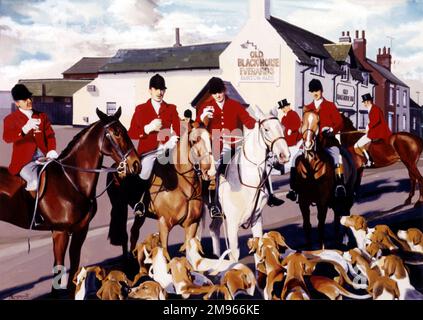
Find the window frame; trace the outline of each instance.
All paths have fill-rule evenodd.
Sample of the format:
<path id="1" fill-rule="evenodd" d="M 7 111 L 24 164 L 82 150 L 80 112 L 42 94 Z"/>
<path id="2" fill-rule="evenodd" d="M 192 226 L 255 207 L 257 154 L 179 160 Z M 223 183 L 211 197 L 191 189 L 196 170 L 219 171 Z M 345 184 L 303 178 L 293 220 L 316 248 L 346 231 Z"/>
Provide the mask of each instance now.
<path id="1" fill-rule="evenodd" d="M 106 114 L 109 116 L 113 115 L 116 112 L 117 108 L 117 103 L 115 102 L 106 102 Z M 109 107 L 111 105 L 114 104 L 114 112 L 112 113 L 108 112 L 111 110 Z"/>
<path id="2" fill-rule="evenodd" d="M 323 62 L 321 58 L 312 56 L 311 59 L 317 65 L 313 67 L 310 71 L 310 73 L 315 75 L 322 76 L 322 72 Z M 317 68 L 317 72 L 315 71 Z"/>

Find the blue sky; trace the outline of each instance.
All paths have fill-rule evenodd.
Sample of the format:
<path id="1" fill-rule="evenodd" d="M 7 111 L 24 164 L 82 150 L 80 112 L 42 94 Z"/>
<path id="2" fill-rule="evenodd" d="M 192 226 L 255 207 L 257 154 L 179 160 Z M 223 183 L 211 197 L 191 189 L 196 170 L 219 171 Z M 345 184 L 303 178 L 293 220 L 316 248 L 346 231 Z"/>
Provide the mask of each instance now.
<path id="1" fill-rule="evenodd" d="M 174 44 L 174 27 L 181 27 L 181 43 L 188 44 L 230 40 L 242 27 L 248 18 L 249 12 L 249 0 L 104 0 L 34 0 L 30 1 L 16 0 L 0 0 L 0 90 L 7 90 L 20 78 L 33 78 L 60 77 L 62 72 L 83 56 L 111 56 L 120 48 L 140 48 L 168 46 Z M 391 45 L 388 37 L 392 37 L 393 48 L 394 72 L 413 86 L 423 82 L 423 0 L 271 0 L 271 14 L 334 41 L 338 39 L 342 31 L 366 30 L 366 37 L 368 41 L 368 57 L 375 59 L 378 48 Z"/>

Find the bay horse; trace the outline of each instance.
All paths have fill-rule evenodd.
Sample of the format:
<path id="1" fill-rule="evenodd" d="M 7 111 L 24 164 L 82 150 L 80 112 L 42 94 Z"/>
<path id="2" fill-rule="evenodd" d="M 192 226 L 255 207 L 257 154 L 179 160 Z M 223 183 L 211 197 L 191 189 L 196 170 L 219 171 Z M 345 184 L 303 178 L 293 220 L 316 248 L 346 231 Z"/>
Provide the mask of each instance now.
<path id="1" fill-rule="evenodd" d="M 255 112 L 259 119 L 254 128 L 246 132 L 241 146 L 227 165 L 225 176 L 220 176 L 220 186 L 218 190 L 218 196 L 225 219 L 213 219 L 210 228 L 214 254 L 220 257 L 220 230 L 222 223 L 226 224 L 231 259 L 235 261 L 239 260 L 238 233 L 239 227 L 250 228 L 254 237 L 262 237 L 262 211 L 267 202 L 268 196 L 265 190 L 264 184 L 269 174 L 269 157 L 270 151 L 281 165 L 288 162 L 290 157 L 289 149 L 284 138 L 282 125 L 275 115 L 265 115 L 257 106 Z M 257 255 L 255 257 L 257 266 Z"/>
<path id="2" fill-rule="evenodd" d="M 63 274 L 65 257 L 70 237 L 72 235 L 69 251 L 70 261 L 68 288 L 71 295 L 73 287 L 72 279 L 79 266 L 81 249 L 86 238 L 90 222 L 96 213 L 97 207 L 95 196 L 97 184 L 104 156 L 110 156 L 115 162 L 125 166 L 128 172 L 132 174 L 138 174 L 140 170 L 140 160 L 129 137 L 125 128 L 119 121 L 121 111 L 120 107 L 114 116 L 108 116 L 97 109 L 97 114 L 100 120 L 94 123 L 77 134 L 60 155 L 57 160 L 54 160 L 47 165 L 40 179 L 38 208 L 37 212 L 44 220 L 39 226 L 32 226 L 35 200 L 24 188 L 24 182 L 20 177 L 11 175 L 6 168 L 0 168 L 0 220 L 4 221 L 25 229 L 48 230 L 52 232 L 54 259 L 54 275 Z M 59 289 L 52 286 L 52 293 L 57 294 Z"/>
<path id="3" fill-rule="evenodd" d="M 415 194 L 416 184 L 419 184 L 419 197 L 414 207 L 423 205 L 423 178 L 418 169 L 417 164 L 423 151 L 423 140 L 417 136 L 407 132 L 400 132 L 392 134 L 387 143 L 382 140 L 371 142 L 368 151 L 374 163 L 373 168 L 379 168 L 389 166 L 399 161 L 404 164 L 408 171 L 411 187 L 409 194 L 403 205 L 411 204 L 412 199 Z M 357 131 L 350 119 L 342 114 L 344 124 L 341 136 L 341 143 L 349 150 L 352 155 L 354 163 L 358 171 L 357 189 L 359 188 L 364 168 L 363 166 L 366 161 L 363 157 L 354 152 L 354 144 L 366 133 Z"/>
<path id="4" fill-rule="evenodd" d="M 303 154 L 299 155 L 295 161 L 296 179 L 294 182 L 295 188 L 298 194 L 298 201 L 303 219 L 303 228 L 305 235 L 307 248 L 312 246 L 310 215 L 310 206 L 315 204 L 318 212 L 318 228 L 319 242 L 320 246 L 324 246 L 325 234 L 325 223 L 328 209 L 332 208 L 334 213 L 335 240 L 340 241 L 340 220 L 343 215 L 349 215 L 352 206 L 354 201 L 354 189 L 356 178 L 356 171 L 351 159 L 341 147 L 341 154 L 343 158 L 345 185 L 347 193 L 345 198 L 341 201 L 337 201 L 334 196 L 335 182 L 336 180 L 333 161 L 325 151 L 322 145 L 324 138 L 319 138 L 319 115 L 314 111 L 304 112 L 301 130 L 304 143 L 303 146 Z"/>
<path id="5" fill-rule="evenodd" d="M 167 250 L 168 236 L 172 228 L 177 225 L 181 225 L 185 230 L 185 241 L 180 250 L 183 251 L 187 242 L 197 234 L 199 223 L 203 213 L 202 184 L 202 179 L 209 180 L 209 176 L 213 175 L 214 165 L 211 149 L 210 136 L 206 129 L 197 127 L 190 130 L 182 121 L 181 126 L 181 137 L 175 148 L 171 151 L 168 165 L 162 165 L 157 162 L 154 167 L 150 186 L 146 194 L 150 199 L 148 209 L 143 217 L 136 215 L 130 233 L 130 248 L 131 252 L 136 246 L 139 236 L 139 231 L 145 221 L 146 217 L 158 220 L 160 240 L 166 257 L 170 258 Z M 133 207 L 140 198 L 141 191 L 146 187 L 146 183 L 138 177 L 128 177 L 121 181 L 112 174 L 108 174 L 108 181 L 115 180 L 108 192 L 112 207 L 109 235 L 112 244 L 122 246 L 124 258 L 127 252 L 127 243 L 128 239 L 126 228 L 128 213 L 128 204 Z"/>

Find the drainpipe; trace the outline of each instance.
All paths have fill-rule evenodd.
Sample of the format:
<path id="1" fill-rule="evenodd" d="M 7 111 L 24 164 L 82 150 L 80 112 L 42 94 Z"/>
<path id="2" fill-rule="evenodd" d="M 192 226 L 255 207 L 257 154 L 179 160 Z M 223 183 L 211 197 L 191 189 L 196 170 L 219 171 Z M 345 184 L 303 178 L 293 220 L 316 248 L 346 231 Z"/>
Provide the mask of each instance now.
<path id="1" fill-rule="evenodd" d="M 335 103 L 336 97 L 336 83 L 335 79 L 339 76 L 341 75 L 336 75 L 332 78 L 333 84 L 333 103 Z"/>
<path id="2" fill-rule="evenodd" d="M 359 82 L 357 79 L 356 89 L 357 87 L 356 100 L 356 127 L 358 130 L 359 126 Z"/>
<path id="3" fill-rule="evenodd" d="M 304 107 L 305 103 L 304 84 L 305 86 L 305 72 L 313 68 L 313 66 L 310 66 L 305 69 L 301 71 L 302 75 L 302 107 Z"/>

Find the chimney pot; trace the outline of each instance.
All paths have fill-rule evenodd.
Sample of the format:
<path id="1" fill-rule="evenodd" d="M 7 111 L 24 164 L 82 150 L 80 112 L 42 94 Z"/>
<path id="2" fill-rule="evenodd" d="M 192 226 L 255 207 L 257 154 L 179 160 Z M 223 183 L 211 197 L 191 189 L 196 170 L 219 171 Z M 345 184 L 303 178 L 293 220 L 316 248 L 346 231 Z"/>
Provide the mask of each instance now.
<path id="1" fill-rule="evenodd" d="M 359 37 L 359 32 L 360 31 L 356 30 L 356 37 L 354 38 L 358 39 Z"/>
<path id="2" fill-rule="evenodd" d="M 390 54 L 390 52 L 391 48 L 389 46 L 388 50 L 388 54 Z"/>
<path id="3" fill-rule="evenodd" d="M 362 38 L 365 39 L 365 30 L 362 30 Z"/>
<path id="4" fill-rule="evenodd" d="M 386 53 L 386 47 L 384 45 L 383 51 L 383 55 L 387 54 Z"/>
<path id="5" fill-rule="evenodd" d="M 381 52 L 381 48 L 378 49 L 378 53 L 380 56 Z"/>
<path id="6" fill-rule="evenodd" d="M 175 28 L 175 42 L 174 47 L 180 47 L 182 46 L 180 42 L 180 30 L 179 28 Z"/>
<path id="7" fill-rule="evenodd" d="M 343 30 L 342 34 L 343 38 L 345 36 L 345 32 Z"/>
<path id="8" fill-rule="evenodd" d="M 350 31 L 347 31 L 347 35 L 349 38 L 350 34 Z"/>

